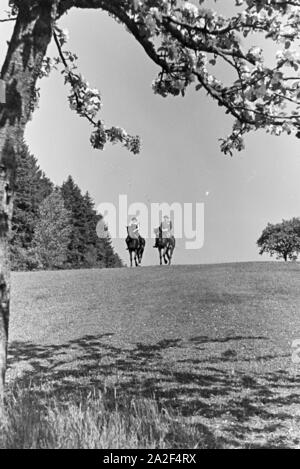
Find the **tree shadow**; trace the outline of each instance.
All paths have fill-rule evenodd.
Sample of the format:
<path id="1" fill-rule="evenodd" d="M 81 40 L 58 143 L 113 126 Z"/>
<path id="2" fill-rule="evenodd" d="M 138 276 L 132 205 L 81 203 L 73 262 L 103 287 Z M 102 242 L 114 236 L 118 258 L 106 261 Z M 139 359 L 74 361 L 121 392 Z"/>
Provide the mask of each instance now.
<path id="1" fill-rule="evenodd" d="M 257 357 L 264 366 L 264 372 L 244 368 L 254 359 L 248 357 L 240 347 L 234 348 L 235 343 L 243 343 L 269 340 L 262 336 L 238 336 L 216 337 L 200 336 L 183 339 L 174 339 L 162 340 L 154 344 L 138 343 L 125 346 L 113 340 L 113 333 L 100 335 L 89 335 L 58 345 L 43 345 L 30 342 L 12 342 L 9 347 L 8 374 L 15 383 L 22 383 L 29 386 L 42 395 L 49 393 L 58 398 L 67 400 L 69 393 L 88 396 L 92 388 L 103 390 L 111 389 L 120 396 L 153 398 L 187 418 L 193 418 L 194 424 L 206 425 L 211 431 L 218 427 L 225 443 L 233 446 L 270 447 L 275 444 L 280 447 L 292 445 L 286 430 L 295 418 L 292 409 L 300 404 L 299 386 L 300 376 L 293 374 L 286 369 L 269 370 L 269 364 L 273 359 L 287 360 L 288 354 L 265 353 Z M 220 347 L 212 355 L 210 347 L 219 343 Z"/>

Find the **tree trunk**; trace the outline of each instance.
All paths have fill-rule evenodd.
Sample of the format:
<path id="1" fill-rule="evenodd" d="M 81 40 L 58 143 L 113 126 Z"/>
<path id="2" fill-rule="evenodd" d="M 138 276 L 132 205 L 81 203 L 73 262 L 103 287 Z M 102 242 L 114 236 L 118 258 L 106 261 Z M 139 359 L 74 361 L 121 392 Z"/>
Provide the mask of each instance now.
<path id="1" fill-rule="evenodd" d="M 16 158 L 24 135 L 25 127 L 30 118 L 34 105 L 36 94 L 36 82 L 39 76 L 43 59 L 52 35 L 52 26 L 56 13 L 56 0 L 43 0 L 40 4 L 31 0 L 19 2 L 20 6 L 13 34 L 9 45 L 7 55 L 1 73 L 1 77 L 6 83 L 6 104 L 0 104 L 0 408 L 3 409 L 4 387 L 7 351 L 9 318 L 10 288 L 9 234 L 13 208 L 13 199 L 16 169 Z"/>

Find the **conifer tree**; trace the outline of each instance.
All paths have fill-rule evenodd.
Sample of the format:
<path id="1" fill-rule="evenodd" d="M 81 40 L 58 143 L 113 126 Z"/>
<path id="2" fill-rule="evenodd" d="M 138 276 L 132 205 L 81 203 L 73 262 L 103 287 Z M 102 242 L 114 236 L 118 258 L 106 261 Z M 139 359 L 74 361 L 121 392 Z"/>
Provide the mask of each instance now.
<path id="1" fill-rule="evenodd" d="M 120 267 L 123 265 L 121 260 L 117 253 L 115 253 L 109 235 L 104 239 L 97 237 L 97 225 L 102 216 L 96 212 L 93 201 L 88 192 L 84 195 L 84 201 L 86 205 L 86 231 L 85 260 L 86 266 L 109 267 Z"/>
<path id="2" fill-rule="evenodd" d="M 67 258 L 69 239 L 72 229 L 70 222 L 71 214 L 64 206 L 64 202 L 59 189 L 56 189 L 42 202 L 39 211 L 40 216 L 35 228 L 33 240 L 33 247 L 30 251 L 38 268 L 45 269 L 51 269 L 62 268 Z"/>
<path id="3" fill-rule="evenodd" d="M 94 207 L 94 203 L 89 193 L 87 191 L 84 196 L 85 214 L 85 241 L 84 258 L 84 262 L 85 266 L 90 267 L 94 267 L 98 266 L 97 255 L 97 247 L 98 239 L 96 231 L 97 221 L 97 215 L 96 211 Z"/>
<path id="4" fill-rule="evenodd" d="M 86 204 L 79 188 L 75 183 L 72 177 L 70 175 L 67 180 L 62 184 L 61 191 L 66 209 L 71 213 L 71 223 L 72 229 L 69 242 L 66 264 L 67 267 L 79 268 L 84 266 L 84 258 L 86 234 Z"/>
<path id="5" fill-rule="evenodd" d="M 28 262 L 28 250 L 31 246 L 34 232 L 34 227 L 37 221 L 39 214 L 39 207 L 41 203 L 53 191 L 53 185 L 40 168 L 35 157 L 30 153 L 27 145 L 24 142 L 17 157 L 17 168 L 14 207 L 12 221 L 11 244 L 11 248 L 12 268 L 25 270 L 29 267 Z"/>
<path id="6" fill-rule="evenodd" d="M 83 196 L 80 189 L 71 176 L 62 184 L 61 192 L 64 200 L 65 206 L 71 213 L 71 221 L 72 229 L 68 249 L 68 254 L 66 264 L 67 268 L 98 267 L 122 267 L 122 261 L 114 251 L 110 237 L 104 239 L 98 238 L 96 229 L 97 224 L 101 217 L 95 210 L 93 200 L 88 192 Z"/>

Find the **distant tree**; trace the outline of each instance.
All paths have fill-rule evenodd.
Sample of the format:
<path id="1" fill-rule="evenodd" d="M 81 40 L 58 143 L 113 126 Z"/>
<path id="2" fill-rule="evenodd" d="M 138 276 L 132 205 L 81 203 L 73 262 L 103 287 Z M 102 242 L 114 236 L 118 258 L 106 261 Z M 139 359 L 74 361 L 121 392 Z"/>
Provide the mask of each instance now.
<path id="1" fill-rule="evenodd" d="M 286 262 L 288 259 L 293 260 L 297 259 L 300 249 L 300 218 L 294 218 L 290 220 L 283 220 L 282 223 L 274 224 L 268 224 L 266 228 L 263 230 L 262 234 L 256 243 L 260 249 L 259 254 L 268 253 L 272 256 L 276 254 L 277 259 L 283 258 Z"/>
<path id="2" fill-rule="evenodd" d="M 23 143 L 17 158 L 16 184 L 14 206 L 12 220 L 11 241 L 10 245 L 12 268 L 16 270 L 24 270 L 28 268 L 28 254 L 32 242 L 34 231 L 34 227 L 37 221 L 39 214 L 39 207 L 41 203 L 53 190 L 53 184 L 45 175 L 40 168 L 35 157 L 29 151 L 27 145 Z"/>
<path id="3" fill-rule="evenodd" d="M 39 209 L 40 215 L 36 225 L 33 239 L 32 248 L 30 251 L 35 261 L 37 267 L 43 269 L 52 269 L 61 268 L 66 260 L 69 240 L 72 229 L 70 222 L 71 214 L 64 206 L 64 201 L 61 195 L 60 190 L 56 189 L 53 193 L 48 196 L 41 204 Z"/>
<path id="4" fill-rule="evenodd" d="M 100 266 L 98 260 L 98 237 L 96 232 L 97 220 L 97 215 L 96 211 L 94 207 L 94 203 L 89 193 L 87 191 L 83 198 L 85 210 L 85 228 L 84 251 L 84 265 L 87 267 L 93 267 Z"/>
<path id="5" fill-rule="evenodd" d="M 87 224 L 86 204 L 82 195 L 80 189 L 71 176 L 70 175 L 61 187 L 61 192 L 66 209 L 71 213 L 71 224 L 72 228 L 69 240 L 66 264 L 67 267 L 75 267 L 79 268 L 84 266 L 85 262 L 84 254 L 86 249 Z"/>
<path id="6" fill-rule="evenodd" d="M 56 267 L 45 262 L 37 262 L 36 247 L 33 246 L 34 232 L 37 226 L 40 226 L 41 204 L 53 191 L 53 184 L 45 175 L 40 168 L 35 157 L 30 152 L 25 142 L 18 157 L 17 178 L 11 236 L 11 261 L 13 270 L 31 270 L 38 267 L 46 269 Z M 65 205 L 69 211 L 71 228 L 72 228 L 68 241 L 68 248 L 67 257 L 64 261 L 64 265 L 69 268 L 92 267 L 122 267 L 122 261 L 115 252 L 110 239 L 99 239 L 96 232 L 97 224 L 101 216 L 96 213 L 93 200 L 88 192 L 83 196 L 80 189 L 70 175 L 62 187 L 61 194 Z"/>
<path id="7" fill-rule="evenodd" d="M 104 239 L 98 238 L 96 228 L 101 215 L 97 214 L 95 209 L 93 200 L 88 192 L 83 196 L 80 189 L 71 176 L 69 176 L 62 186 L 61 191 L 64 201 L 65 207 L 71 212 L 71 222 L 72 230 L 70 236 L 66 263 L 66 267 L 72 268 L 95 267 L 121 267 L 122 263 L 121 259 L 114 251 L 110 237 Z"/>
<path id="8" fill-rule="evenodd" d="M 111 238 L 107 227 L 106 237 L 104 238 L 98 237 L 97 232 L 97 225 L 100 220 L 104 217 L 100 214 L 98 214 L 93 208 L 93 219 L 92 228 L 93 232 L 94 240 L 96 240 L 95 247 L 96 245 L 97 264 L 99 267 L 106 268 L 123 267 L 123 263 L 121 259 L 117 253 L 115 253 Z"/>
<path id="9" fill-rule="evenodd" d="M 98 253 L 98 257 L 99 257 L 106 268 L 123 267 L 123 263 L 118 254 L 114 252 L 114 247 L 113 249 L 112 241 L 108 233 L 107 237 L 102 239 L 99 239 L 98 244 L 99 244 Z"/>

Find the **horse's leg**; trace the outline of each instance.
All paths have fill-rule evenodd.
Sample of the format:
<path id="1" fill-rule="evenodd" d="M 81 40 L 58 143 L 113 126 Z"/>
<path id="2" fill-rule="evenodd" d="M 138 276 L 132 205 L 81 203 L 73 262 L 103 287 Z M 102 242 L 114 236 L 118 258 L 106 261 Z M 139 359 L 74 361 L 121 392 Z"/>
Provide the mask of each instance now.
<path id="1" fill-rule="evenodd" d="M 130 258 L 130 267 L 132 267 L 132 252 L 133 251 L 129 250 Z"/>
<path id="2" fill-rule="evenodd" d="M 168 265 L 171 265 L 172 252 L 172 248 L 170 247 L 169 246 L 167 255 L 168 257 Z"/>
<path id="3" fill-rule="evenodd" d="M 139 266 L 138 262 L 138 258 L 137 251 L 135 251 L 135 255 L 134 258 L 135 262 L 135 266 L 138 267 Z"/>
<path id="4" fill-rule="evenodd" d="M 165 264 L 168 264 L 169 260 L 168 251 L 168 249 L 166 249 L 165 256 Z"/>
<path id="5" fill-rule="evenodd" d="M 141 258 L 142 254 L 140 250 L 139 251 L 137 256 L 138 258 L 138 263 L 141 264 Z"/>
<path id="6" fill-rule="evenodd" d="M 173 237 L 171 249 L 171 260 L 175 249 L 176 244 L 175 239 L 175 238 Z"/>
<path id="7" fill-rule="evenodd" d="M 141 264 L 144 250 L 144 249 L 143 247 L 139 254 L 139 264 Z"/>
<path id="8" fill-rule="evenodd" d="M 166 248 L 165 247 L 163 255 L 165 264 L 169 263 L 168 262 L 168 249 Z"/>
<path id="9" fill-rule="evenodd" d="M 159 255 L 160 261 L 160 265 L 162 265 L 162 251 L 160 247 L 159 250 Z"/>

